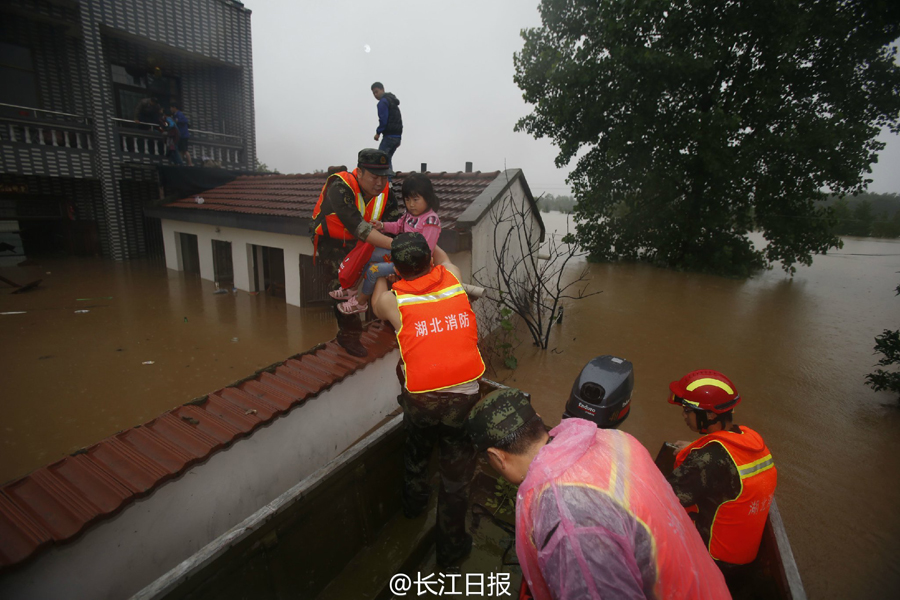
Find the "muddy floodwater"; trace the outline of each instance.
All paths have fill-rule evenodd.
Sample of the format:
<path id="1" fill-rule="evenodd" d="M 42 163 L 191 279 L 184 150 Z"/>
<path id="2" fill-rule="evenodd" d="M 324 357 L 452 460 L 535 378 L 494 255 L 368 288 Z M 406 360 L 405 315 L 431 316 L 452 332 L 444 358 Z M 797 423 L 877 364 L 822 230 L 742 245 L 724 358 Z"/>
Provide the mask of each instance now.
<path id="1" fill-rule="evenodd" d="M 146 422 L 165 411 L 245 377 L 260 369 L 334 337 L 336 325 L 329 309 L 288 307 L 283 299 L 245 293 L 215 294 L 214 283 L 167 269 L 162 264 L 139 260 L 121 263 L 97 258 L 36 259 L 39 266 L 1 268 L 0 275 L 19 283 L 41 278 L 41 285 L 28 292 L 13 295 L 5 284 L 0 284 L 0 313 L 25 312 L 21 314 L 0 314 L 0 368 L 2 416 L 0 420 L 0 482 L 15 478 L 126 428 Z"/>
<path id="2" fill-rule="evenodd" d="M 599 354 L 615 354 L 634 362 L 636 385 L 631 414 L 622 428 L 637 437 L 654 455 L 664 440 L 691 439 L 678 409 L 666 403 L 668 382 L 698 368 L 720 369 L 734 381 L 743 398 L 735 419 L 760 431 L 772 451 L 779 471 L 777 497 L 804 583 L 810 598 L 900 598 L 900 411 L 892 394 L 872 392 L 863 382 L 878 358 L 872 354 L 875 334 L 900 327 L 900 298 L 893 293 L 900 280 L 900 241 L 845 238 L 844 249 L 820 257 L 791 279 L 778 268 L 745 281 L 673 272 L 642 265 L 589 265 L 590 289 L 603 293 L 565 306 L 563 323 L 555 325 L 548 351 L 536 351 L 521 331 L 517 371 L 497 374 L 495 378 L 530 391 L 538 409 L 550 424 L 558 422 L 572 384 L 584 364 Z M 280 299 L 243 293 L 215 295 L 213 284 L 170 271 L 156 263 L 137 261 L 121 264 L 99 259 L 40 260 L 40 267 L 0 269 L 10 279 L 44 278 L 40 288 L 17 296 L 0 287 L 0 312 L 27 311 L 19 315 L 0 315 L 2 408 L 0 480 L 6 481 L 242 377 L 332 337 L 337 330 L 327 309 L 289 307 Z M 543 215 L 552 228 L 560 216 Z"/>

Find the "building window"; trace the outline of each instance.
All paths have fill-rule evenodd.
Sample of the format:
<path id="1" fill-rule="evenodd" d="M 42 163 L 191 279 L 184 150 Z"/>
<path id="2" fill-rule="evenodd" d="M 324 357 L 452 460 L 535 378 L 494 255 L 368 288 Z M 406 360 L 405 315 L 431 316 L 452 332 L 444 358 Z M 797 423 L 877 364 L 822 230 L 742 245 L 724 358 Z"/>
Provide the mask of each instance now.
<path id="1" fill-rule="evenodd" d="M 0 103 L 26 107 L 39 108 L 39 102 L 37 90 L 37 80 L 34 70 L 34 64 L 31 50 L 26 47 L 0 42 Z"/>
<path id="2" fill-rule="evenodd" d="M 163 75 L 159 69 L 141 69 L 112 64 L 111 69 L 111 75 L 116 103 L 117 117 L 130 120 L 135 118 L 136 109 L 141 100 L 150 97 L 156 97 L 162 109 L 167 110 L 170 102 L 174 102 L 180 106 L 180 80 L 175 77 Z"/>

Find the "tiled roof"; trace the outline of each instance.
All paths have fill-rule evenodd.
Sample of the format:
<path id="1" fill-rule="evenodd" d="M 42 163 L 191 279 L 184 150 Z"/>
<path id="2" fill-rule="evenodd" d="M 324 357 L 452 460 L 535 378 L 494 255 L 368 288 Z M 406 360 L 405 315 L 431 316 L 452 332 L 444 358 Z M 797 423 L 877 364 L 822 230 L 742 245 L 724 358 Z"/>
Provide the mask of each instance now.
<path id="1" fill-rule="evenodd" d="M 326 179 L 326 174 L 298 174 L 294 175 L 275 175 L 241 176 L 226 184 L 199 194 L 205 202 L 199 205 L 193 196 L 166 205 L 167 208 L 176 208 L 197 211 L 219 211 L 282 217 L 309 218 Z M 484 173 L 480 172 L 468 173 L 427 173 L 442 204 L 438 212 L 444 228 L 452 228 L 459 217 L 472 203 L 498 176 L 500 171 Z M 394 177 L 394 188 L 399 191 L 405 174 L 401 172 Z"/>
<path id="2" fill-rule="evenodd" d="M 303 403 L 362 367 L 397 348 L 393 327 L 377 321 L 368 326 L 361 340 L 370 353 L 363 359 L 350 356 L 333 340 L 264 369 L 246 379 L 165 413 L 149 422 L 117 434 L 0 488 L 0 573 L 31 558 L 43 548 L 70 540 L 93 523 L 111 516 L 138 498 L 145 496 L 165 482 L 282 414 Z"/>

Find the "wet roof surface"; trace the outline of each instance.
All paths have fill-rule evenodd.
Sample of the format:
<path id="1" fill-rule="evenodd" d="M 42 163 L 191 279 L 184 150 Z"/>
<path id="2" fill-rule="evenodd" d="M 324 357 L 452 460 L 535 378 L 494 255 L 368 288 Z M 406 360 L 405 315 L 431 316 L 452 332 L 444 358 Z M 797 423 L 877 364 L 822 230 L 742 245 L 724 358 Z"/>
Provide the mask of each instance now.
<path id="1" fill-rule="evenodd" d="M 356 358 L 345 352 L 334 340 L 261 370 L 249 378 L 167 412 L 144 424 L 118 433 L 102 441 L 0 488 L 0 572 L 34 557 L 43 548 L 72 539 L 93 523 L 108 517 L 198 463 L 284 413 L 300 405 L 362 367 L 384 356 L 397 346 L 393 327 L 376 320 L 368 326 L 361 340 L 369 353 L 366 358 Z"/>
<path id="2" fill-rule="evenodd" d="M 201 211 L 215 211 L 299 218 L 310 217 L 326 178 L 326 174 L 298 174 L 294 175 L 275 175 L 241 176 L 229 183 L 199 194 L 203 199 L 203 204 L 198 204 L 193 196 L 165 205 L 170 208 L 180 208 Z M 427 173 L 441 202 L 438 212 L 444 229 L 452 227 L 459 217 L 501 172 L 455 173 Z M 393 183 L 395 191 L 401 189 L 404 173 L 397 173 Z"/>

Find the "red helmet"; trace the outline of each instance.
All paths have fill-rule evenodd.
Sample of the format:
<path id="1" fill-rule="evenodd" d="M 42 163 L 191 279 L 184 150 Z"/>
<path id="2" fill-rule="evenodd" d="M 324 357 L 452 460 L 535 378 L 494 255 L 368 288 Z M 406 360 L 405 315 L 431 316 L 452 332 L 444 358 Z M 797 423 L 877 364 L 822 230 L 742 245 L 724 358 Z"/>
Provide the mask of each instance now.
<path id="1" fill-rule="evenodd" d="M 679 380 L 671 382 L 669 386 L 671 393 L 668 401 L 672 404 L 687 406 L 699 410 L 705 410 L 720 414 L 730 411 L 742 400 L 733 383 L 721 373 L 713 370 L 698 370 L 687 374 Z"/>

